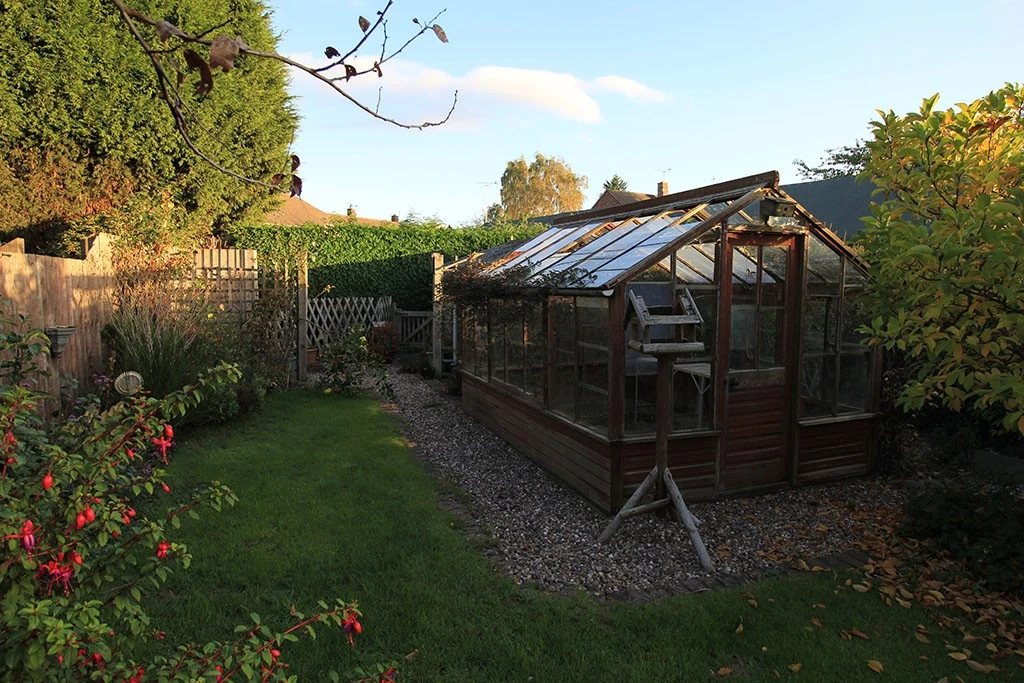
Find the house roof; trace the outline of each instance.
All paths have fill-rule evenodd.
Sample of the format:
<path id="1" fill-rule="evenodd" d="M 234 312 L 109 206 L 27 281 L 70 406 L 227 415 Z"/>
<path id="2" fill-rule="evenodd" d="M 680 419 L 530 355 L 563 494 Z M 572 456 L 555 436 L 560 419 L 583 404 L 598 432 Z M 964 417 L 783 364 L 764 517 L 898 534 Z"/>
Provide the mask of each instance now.
<path id="1" fill-rule="evenodd" d="M 303 225 L 309 223 L 324 225 L 335 223 L 353 222 L 363 225 L 379 227 L 380 226 L 395 226 L 395 222 L 358 216 L 353 217 L 343 214 L 325 212 L 296 196 L 281 195 L 282 202 L 278 208 L 268 213 L 264 220 L 267 224 L 278 225 Z"/>
<path id="2" fill-rule="evenodd" d="M 684 261 L 683 279 L 694 284 L 714 282 L 714 256 L 703 251 L 701 245 L 695 243 L 700 236 L 711 232 L 724 222 L 730 225 L 747 225 L 758 222 L 751 216 L 760 216 L 760 202 L 766 198 L 792 199 L 778 185 L 778 173 L 773 171 L 629 204 L 582 212 L 556 220 L 555 225 L 538 236 L 509 250 L 505 257 L 493 263 L 490 269 L 496 272 L 519 266 L 529 267 L 528 282 L 539 284 L 552 276 L 563 280 L 562 288 L 584 290 L 607 290 L 669 260 L 673 254 Z M 771 225 L 778 227 L 794 226 L 810 230 L 836 250 L 849 254 L 848 246 L 799 204 L 793 218 L 771 218 Z M 741 281 L 757 270 L 740 253 L 733 260 L 734 276 Z"/>
<path id="3" fill-rule="evenodd" d="M 610 206 L 619 206 L 649 199 L 655 196 L 650 194 L 623 190 L 605 190 L 595 203 L 592 208 L 604 208 Z"/>
<path id="4" fill-rule="evenodd" d="M 345 218 L 341 215 L 325 212 L 306 202 L 297 196 L 282 195 L 282 203 L 265 217 L 265 222 L 269 224 L 284 225 L 302 225 L 308 223 L 327 224 Z"/>
<path id="5" fill-rule="evenodd" d="M 869 183 L 858 183 L 855 176 L 844 176 L 830 179 L 783 185 L 781 189 L 791 196 L 844 240 L 848 241 L 865 227 L 860 218 L 872 215 L 870 207 L 874 186 Z"/>

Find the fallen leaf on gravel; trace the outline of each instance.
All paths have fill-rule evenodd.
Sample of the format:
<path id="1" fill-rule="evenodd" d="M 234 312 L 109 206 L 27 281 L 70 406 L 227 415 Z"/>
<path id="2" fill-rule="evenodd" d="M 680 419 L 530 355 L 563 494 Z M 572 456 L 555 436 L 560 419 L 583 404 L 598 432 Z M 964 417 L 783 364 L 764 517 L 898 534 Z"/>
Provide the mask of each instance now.
<path id="1" fill-rule="evenodd" d="M 817 604 L 812 605 L 813 608 L 818 609 L 826 609 L 826 605 L 819 603 L 815 603 Z"/>
<path id="2" fill-rule="evenodd" d="M 748 603 L 752 606 L 756 608 L 758 607 L 758 603 L 755 597 L 752 593 L 746 591 L 741 593 L 741 596 L 745 598 Z"/>
<path id="3" fill-rule="evenodd" d="M 870 640 L 870 637 L 865 633 L 855 628 L 850 630 L 850 634 L 865 640 Z"/>
<path id="4" fill-rule="evenodd" d="M 821 532 L 826 532 L 830 529 L 827 525 L 823 524 L 820 524 L 815 527 L 815 529 Z"/>
<path id="5" fill-rule="evenodd" d="M 884 667 L 882 663 L 876 660 L 867 660 L 867 666 L 871 669 L 877 673 L 881 673 L 884 671 Z"/>
<path id="6" fill-rule="evenodd" d="M 968 659 L 968 655 L 967 655 L 962 652 L 956 651 L 954 652 L 948 652 L 948 656 L 958 661 L 965 661 Z"/>
<path id="7" fill-rule="evenodd" d="M 980 673 L 990 673 L 999 669 L 995 664 L 983 664 L 973 660 L 967 660 L 965 663 L 973 670 Z"/>
<path id="8" fill-rule="evenodd" d="M 925 643 L 929 643 L 931 642 L 923 633 L 919 632 L 918 631 L 915 635 L 917 640 L 920 642 Z"/>
<path id="9" fill-rule="evenodd" d="M 852 588 L 856 591 L 864 593 L 868 592 L 871 588 L 870 584 L 862 584 L 856 583 L 858 584 L 852 584 Z"/>
<path id="10" fill-rule="evenodd" d="M 818 617 L 812 617 L 810 620 L 812 624 L 813 624 L 818 627 L 822 627 L 823 625 L 821 621 Z"/>
<path id="11" fill-rule="evenodd" d="M 802 668 L 802 664 L 800 663 L 795 663 L 788 665 L 788 667 L 791 671 L 797 672 L 801 670 Z"/>
<path id="12" fill-rule="evenodd" d="M 733 669 L 729 667 L 721 667 L 716 671 L 716 675 L 722 677 L 728 676 L 733 673 Z"/>
<path id="13" fill-rule="evenodd" d="M 417 658 L 420 654 L 418 649 L 416 649 L 411 652 L 406 655 L 405 654 L 405 659 L 409 661 L 411 661 Z"/>
<path id="14" fill-rule="evenodd" d="M 998 648 L 995 644 L 990 642 L 986 645 L 986 649 L 994 653 L 998 652 Z"/>
<path id="15" fill-rule="evenodd" d="M 744 625 L 741 621 L 738 625 L 735 630 L 735 633 L 738 634 L 742 633 L 744 630 Z"/>

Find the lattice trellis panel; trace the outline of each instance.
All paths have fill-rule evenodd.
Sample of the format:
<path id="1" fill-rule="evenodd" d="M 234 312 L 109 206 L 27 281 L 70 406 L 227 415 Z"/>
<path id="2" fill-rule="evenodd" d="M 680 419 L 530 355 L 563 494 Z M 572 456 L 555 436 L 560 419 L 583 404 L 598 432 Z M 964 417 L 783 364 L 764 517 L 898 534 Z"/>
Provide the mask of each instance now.
<path id="1" fill-rule="evenodd" d="M 376 322 L 391 322 L 395 315 L 395 308 L 391 297 L 361 297 L 325 298 L 312 298 L 308 300 L 308 338 L 310 348 L 322 348 L 333 341 L 339 340 L 349 328 L 358 325 L 368 329 Z"/>

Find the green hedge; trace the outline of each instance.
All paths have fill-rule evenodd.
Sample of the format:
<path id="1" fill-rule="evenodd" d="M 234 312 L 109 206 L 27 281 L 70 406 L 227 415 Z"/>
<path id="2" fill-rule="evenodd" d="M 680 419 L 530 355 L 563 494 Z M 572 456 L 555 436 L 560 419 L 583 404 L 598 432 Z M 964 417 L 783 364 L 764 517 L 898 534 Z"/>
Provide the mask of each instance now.
<path id="1" fill-rule="evenodd" d="M 407 310 L 429 310 L 432 300 L 432 270 L 430 253 L 440 252 L 450 259 L 481 251 L 510 241 L 534 236 L 542 230 L 543 226 L 527 225 L 510 227 L 450 229 L 400 226 L 396 227 L 372 227 L 353 224 L 322 225 L 309 224 L 302 226 L 261 225 L 232 228 L 231 234 L 237 247 L 257 249 L 262 260 L 292 260 L 297 253 L 310 253 L 309 286 L 311 296 L 324 292 L 329 296 L 392 296 L 397 306 Z"/>

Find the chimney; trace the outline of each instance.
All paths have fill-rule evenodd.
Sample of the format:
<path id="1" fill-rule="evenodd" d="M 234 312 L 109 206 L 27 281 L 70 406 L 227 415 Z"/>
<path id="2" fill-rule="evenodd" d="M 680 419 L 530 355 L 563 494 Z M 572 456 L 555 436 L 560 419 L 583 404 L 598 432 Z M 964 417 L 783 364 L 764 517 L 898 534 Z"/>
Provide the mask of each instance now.
<path id="1" fill-rule="evenodd" d="M 665 181 L 661 181 L 657 183 L 657 197 L 663 197 L 669 193 L 668 187 L 668 183 Z"/>
<path id="2" fill-rule="evenodd" d="M 396 224 L 400 222 L 398 214 L 392 214 L 391 218 L 391 222 Z"/>

